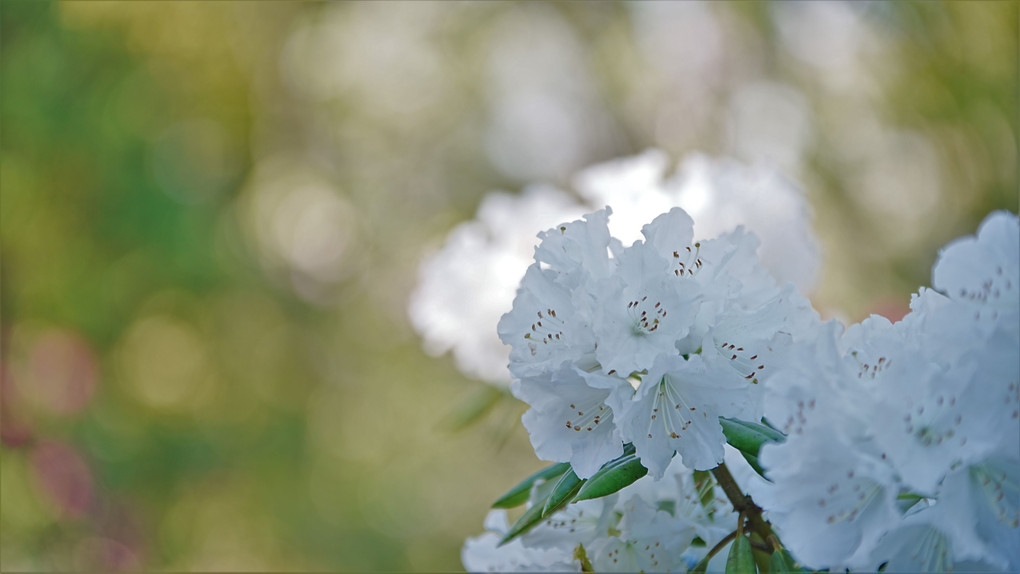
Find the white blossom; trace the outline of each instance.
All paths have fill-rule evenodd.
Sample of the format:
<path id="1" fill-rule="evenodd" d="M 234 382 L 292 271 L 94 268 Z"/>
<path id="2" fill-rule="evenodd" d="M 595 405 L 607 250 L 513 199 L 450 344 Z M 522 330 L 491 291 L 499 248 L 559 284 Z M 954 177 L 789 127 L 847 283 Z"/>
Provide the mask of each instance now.
<path id="1" fill-rule="evenodd" d="M 595 339 L 591 329 L 591 310 L 584 299 L 584 293 L 569 289 L 560 282 L 555 271 L 533 265 L 526 271 L 512 309 L 500 319 L 497 329 L 500 339 L 511 346 L 509 370 L 517 377 L 547 373 L 564 362 L 589 363 L 593 361 L 596 348 Z"/>
<path id="2" fill-rule="evenodd" d="M 613 407 L 620 412 L 618 419 L 624 439 L 633 442 L 642 463 L 653 477 L 662 477 L 675 451 L 679 453 L 684 465 L 694 470 L 706 470 L 717 466 L 723 459 L 725 438 L 718 417 L 723 416 L 754 418 L 756 400 L 752 385 L 735 374 L 724 365 L 712 367 L 696 354 L 687 359 L 680 356 L 660 355 L 650 366 L 633 398 Z"/>
<path id="3" fill-rule="evenodd" d="M 592 330 L 597 340 L 596 358 L 606 372 L 628 376 L 633 372 L 645 369 L 659 354 L 675 354 L 677 342 L 686 337 L 697 312 L 698 292 L 683 289 L 668 274 L 667 262 L 644 244 L 638 243 L 620 254 L 618 274 L 595 285 L 593 291 L 598 304 L 593 318 Z"/>
<path id="4" fill-rule="evenodd" d="M 626 392 L 629 396 L 631 388 L 627 382 L 615 377 L 585 373 L 565 361 L 558 369 L 546 374 L 523 378 L 512 385 L 513 394 L 532 407 L 522 418 L 536 453 L 542 459 L 569 463 L 580 478 L 588 478 L 597 471 L 602 464 L 621 455 L 623 451 L 623 442 L 616 424 L 614 411 L 606 402 L 613 393 Z"/>

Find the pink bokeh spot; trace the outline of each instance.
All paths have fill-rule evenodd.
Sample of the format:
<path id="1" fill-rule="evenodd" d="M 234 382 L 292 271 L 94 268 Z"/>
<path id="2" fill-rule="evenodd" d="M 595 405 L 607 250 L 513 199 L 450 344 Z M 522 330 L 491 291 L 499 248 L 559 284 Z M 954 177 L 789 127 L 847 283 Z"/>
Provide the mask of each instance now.
<path id="1" fill-rule="evenodd" d="M 30 453 L 30 461 L 34 476 L 45 497 L 55 505 L 63 515 L 70 517 L 81 517 L 88 509 L 93 499 L 93 484 L 92 473 L 83 458 L 69 446 L 54 442 L 42 442 Z"/>
<path id="2" fill-rule="evenodd" d="M 84 408 L 92 396 L 98 383 L 99 366 L 95 354 L 89 345 L 76 334 L 64 331 L 49 331 L 38 338 L 31 352 L 30 361 L 31 378 L 37 398 L 43 407 L 57 414 L 73 414 Z"/>

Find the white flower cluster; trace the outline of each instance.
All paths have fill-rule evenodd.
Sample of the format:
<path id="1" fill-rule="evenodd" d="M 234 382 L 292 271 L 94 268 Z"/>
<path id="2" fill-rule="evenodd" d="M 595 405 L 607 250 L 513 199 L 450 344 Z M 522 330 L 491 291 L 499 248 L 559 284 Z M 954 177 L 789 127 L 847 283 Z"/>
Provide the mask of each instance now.
<path id="1" fill-rule="evenodd" d="M 934 290 L 922 289 L 913 299 L 910 313 L 896 325 L 877 315 L 840 333 L 836 324 L 808 344 L 785 348 L 769 386 L 765 415 L 789 436 L 785 443 L 765 446 L 761 459 L 773 484 L 754 493 L 755 500 L 769 511 L 769 518 L 795 556 L 813 568 L 873 570 L 887 562 L 886 571 L 1020 570 L 1020 249 L 1020 231 L 1016 215 L 998 211 L 987 218 L 975 236 L 958 240 L 943 249 L 933 271 Z"/>
<path id="2" fill-rule="evenodd" d="M 761 383 L 768 375 L 777 349 L 794 341 L 818 319 L 808 303 L 791 285 L 781 287 L 756 261 L 757 240 L 741 228 L 711 240 L 694 241 L 692 218 L 676 207 L 642 228 L 643 239 L 625 247 L 609 234 L 609 208 L 541 233 L 533 264 L 527 269 L 510 312 L 497 324 L 500 340 L 511 346 L 510 371 L 515 377 L 512 394 L 532 407 L 522 418 L 538 457 L 546 460 L 568 461 L 581 479 L 590 477 L 604 463 L 622 454 L 624 443 L 633 443 L 644 466 L 659 479 L 677 451 L 686 467 L 697 470 L 711 469 L 722 462 L 724 438 L 719 416 L 756 421 L 762 416 Z"/>
<path id="3" fill-rule="evenodd" d="M 808 207 L 801 190 L 765 166 L 749 167 L 730 160 L 694 155 L 681 164 L 676 173 L 667 175 L 669 163 L 665 153 L 651 149 L 643 154 L 590 167 L 578 174 L 573 183 L 574 194 L 546 185 L 529 186 L 521 194 L 491 193 L 482 201 L 474 220 L 459 225 L 449 235 L 443 247 L 421 265 L 419 286 L 410 299 L 409 314 L 416 329 L 421 333 L 427 351 L 437 355 L 451 350 L 458 369 L 468 376 L 500 386 L 510 385 L 511 377 L 506 368 L 508 351 L 491 328 L 511 305 L 522 275 L 532 260 L 538 231 L 578 218 L 607 204 L 615 208 L 610 231 L 627 243 L 639 238 L 639 231 L 649 215 L 681 207 L 697 219 L 698 235 L 706 237 L 744 225 L 761 239 L 758 254 L 764 267 L 781 282 L 793 281 L 802 291 L 813 287 L 821 256 L 811 227 Z"/>
<path id="4" fill-rule="evenodd" d="M 1020 570 L 1020 226 L 1015 215 L 999 211 L 986 218 L 976 237 L 963 238 L 944 248 L 933 271 L 934 289 L 922 289 L 913 299 L 910 313 L 896 325 L 877 315 L 845 330 L 838 322 L 823 323 L 792 285 L 780 286 L 755 260 L 756 239 L 739 228 L 714 239 L 694 241 L 690 216 L 675 207 L 642 228 L 642 239 L 627 247 L 609 234 L 609 208 L 544 232 L 509 313 L 499 323 L 498 333 L 511 349 L 512 393 L 532 407 L 522 418 L 539 457 L 569 463 L 580 479 L 590 477 L 631 443 L 650 475 L 605 498 L 573 502 L 528 532 L 499 547 L 508 529 L 502 509 L 489 515 L 486 534 L 466 542 L 462 561 L 472 571 L 576 571 L 587 565 L 598 571 L 686 571 L 738 525 L 713 482 L 695 484 L 696 472 L 718 466 L 725 454 L 720 416 L 756 421 L 763 417 L 787 435 L 785 442 L 766 444 L 759 455 L 768 481 L 757 479 L 739 459 L 726 460 L 795 559 L 804 566 L 840 571 L 931 572 Z M 533 486 L 530 502 L 540 505 L 551 484 Z"/>

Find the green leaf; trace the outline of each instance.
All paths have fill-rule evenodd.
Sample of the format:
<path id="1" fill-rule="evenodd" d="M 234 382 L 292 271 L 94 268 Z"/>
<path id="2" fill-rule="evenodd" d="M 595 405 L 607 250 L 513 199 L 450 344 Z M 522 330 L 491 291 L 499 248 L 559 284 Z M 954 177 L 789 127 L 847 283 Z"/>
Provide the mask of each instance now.
<path id="1" fill-rule="evenodd" d="M 492 504 L 492 508 L 512 508 L 524 503 L 527 501 L 532 486 L 539 480 L 550 480 L 559 476 L 570 470 L 570 463 L 556 463 L 531 475 L 505 493 Z"/>
<path id="2" fill-rule="evenodd" d="M 804 572 L 804 570 L 795 566 L 795 561 L 785 548 L 773 552 L 770 561 L 770 574 L 787 574 Z"/>
<path id="3" fill-rule="evenodd" d="M 763 467 L 761 466 L 757 456 L 752 455 L 742 451 L 739 452 L 757 474 L 764 477 L 765 472 Z"/>
<path id="4" fill-rule="evenodd" d="M 731 546 L 727 559 L 725 574 L 756 574 L 756 569 L 752 548 L 749 539 L 745 536 L 737 536 Z"/>
<path id="5" fill-rule="evenodd" d="M 543 517 L 547 516 L 564 506 L 571 501 L 581 488 L 585 481 L 579 478 L 572 469 L 563 475 L 553 488 L 544 506 Z"/>
<path id="6" fill-rule="evenodd" d="M 629 485 L 647 474 L 648 470 L 640 464 L 640 460 L 635 454 L 625 455 L 607 463 L 598 471 L 588 479 L 577 494 L 575 500 L 585 500 L 603 497 L 616 492 Z"/>
<path id="7" fill-rule="evenodd" d="M 549 489 L 542 493 L 544 486 L 538 488 L 539 493 L 536 500 L 514 524 L 500 541 L 499 545 L 503 545 L 518 536 L 526 532 L 550 515 L 565 506 L 575 495 L 583 482 L 573 471 L 569 470 Z"/>
<path id="8" fill-rule="evenodd" d="M 541 521 L 544 517 L 543 513 L 546 497 L 537 501 L 529 508 L 525 512 L 511 527 L 499 543 L 499 547 L 521 534 L 525 533 Z"/>
<path id="9" fill-rule="evenodd" d="M 720 417 L 719 420 L 728 443 L 741 452 L 744 457 L 759 475 L 764 476 L 764 472 L 758 461 L 758 456 L 762 445 L 771 442 L 782 442 L 786 439 L 782 433 L 764 424 Z"/>
<path id="10" fill-rule="evenodd" d="M 536 490 L 536 498 L 533 504 L 514 524 L 500 542 L 502 545 L 530 529 L 543 519 L 560 509 L 573 500 L 587 482 L 579 478 L 571 468 L 569 463 L 557 463 L 530 476 L 501 497 L 493 504 L 493 508 L 511 508 L 527 501 L 533 485 L 540 480 L 547 482 Z M 624 455 L 603 465 L 603 469 L 615 463 L 625 463 L 635 454 L 635 448 L 631 443 L 624 444 Z M 550 485 L 548 481 L 560 477 L 554 485 Z"/>
<path id="11" fill-rule="evenodd" d="M 762 445 L 768 442 L 782 442 L 786 439 L 782 433 L 767 425 L 735 419 L 720 417 L 720 422 L 728 443 L 740 450 L 756 456 Z"/>

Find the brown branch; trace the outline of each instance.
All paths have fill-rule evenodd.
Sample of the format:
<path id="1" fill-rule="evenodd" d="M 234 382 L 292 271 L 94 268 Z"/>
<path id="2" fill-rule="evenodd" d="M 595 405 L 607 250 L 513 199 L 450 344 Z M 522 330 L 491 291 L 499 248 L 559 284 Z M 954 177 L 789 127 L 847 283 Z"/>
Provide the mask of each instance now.
<path id="1" fill-rule="evenodd" d="M 759 535 L 762 540 L 768 541 L 777 540 L 769 522 L 762 517 L 763 510 L 755 503 L 749 495 L 744 494 L 724 463 L 711 470 L 713 475 L 732 505 L 735 511 L 746 517 L 753 531 Z"/>

